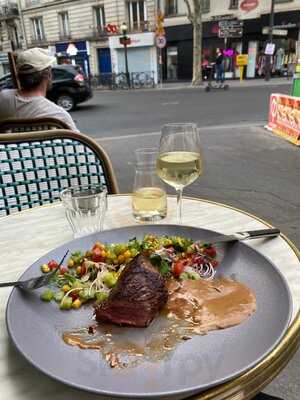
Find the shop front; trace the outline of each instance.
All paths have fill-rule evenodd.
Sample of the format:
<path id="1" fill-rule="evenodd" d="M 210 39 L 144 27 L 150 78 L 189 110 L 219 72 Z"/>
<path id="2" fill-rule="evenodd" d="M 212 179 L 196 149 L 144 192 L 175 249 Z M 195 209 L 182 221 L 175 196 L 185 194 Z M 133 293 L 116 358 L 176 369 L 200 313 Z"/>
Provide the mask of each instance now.
<path id="1" fill-rule="evenodd" d="M 154 77 L 155 83 L 157 83 L 157 50 L 155 44 L 155 34 L 152 32 L 145 32 L 147 33 L 133 34 L 129 35 L 131 42 L 127 47 L 128 68 L 130 73 L 151 72 Z M 125 63 L 125 56 L 124 45 L 120 41 L 121 36 L 109 36 L 109 42 L 111 58 L 111 66 L 112 72 L 117 74 L 119 73 L 126 72 Z"/>
<path id="2" fill-rule="evenodd" d="M 202 58 L 203 66 L 215 61 L 218 49 L 223 49 L 225 58 L 225 77 L 230 79 L 239 77 L 239 70 L 236 66 L 236 55 L 241 54 L 248 54 L 248 63 L 245 76 L 248 78 L 257 78 L 264 77 L 266 61 L 265 49 L 268 37 L 268 31 L 269 15 L 262 15 L 261 18 L 245 20 L 243 20 L 243 32 L 242 37 L 229 37 L 226 39 L 219 37 L 219 20 L 203 22 L 203 43 Z M 275 13 L 274 39 L 275 49 L 271 62 L 273 76 L 285 76 L 292 75 L 295 69 L 296 63 L 296 52 L 299 33 L 300 10 L 287 13 Z M 193 32 L 191 24 L 167 27 L 166 28 L 167 45 L 164 51 L 164 79 L 171 80 L 190 80 L 192 76 L 193 54 Z"/>
<path id="3" fill-rule="evenodd" d="M 193 36 L 192 25 L 186 25 L 174 26 L 165 28 L 166 30 L 167 45 L 164 54 L 164 78 L 170 81 L 175 80 L 190 80 L 192 77 L 193 55 Z M 224 52 L 225 75 L 226 79 L 239 77 L 238 67 L 237 69 L 235 63 L 236 54 L 240 54 L 242 50 L 242 38 L 229 38 L 225 39 L 219 37 L 219 28 L 218 21 L 204 22 L 203 27 L 202 62 L 204 67 L 208 64 L 214 62 L 217 56 L 218 49 L 222 49 Z M 205 67 L 203 73 L 205 76 Z"/>
<path id="4" fill-rule="evenodd" d="M 86 76 L 90 76 L 89 48 L 89 42 L 85 41 L 80 41 L 76 42 L 69 43 L 71 42 L 59 43 L 55 44 L 56 56 L 58 64 L 69 64 L 73 63 L 81 66 Z M 73 52 L 69 51 L 70 47 L 72 47 Z"/>
<path id="5" fill-rule="evenodd" d="M 274 53 L 271 58 L 271 71 L 273 76 L 292 76 L 294 72 L 297 61 L 296 51 L 299 32 L 300 10 L 287 13 L 276 13 L 274 20 L 274 31 L 273 42 L 275 45 Z M 244 24 L 243 52 L 248 52 L 249 59 L 246 73 L 246 77 L 251 78 L 260 77 L 264 77 L 265 73 L 265 68 L 267 57 L 265 54 L 265 50 L 268 39 L 268 35 L 269 15 L 262 15 L 260 19 L 246 20 Z"/>

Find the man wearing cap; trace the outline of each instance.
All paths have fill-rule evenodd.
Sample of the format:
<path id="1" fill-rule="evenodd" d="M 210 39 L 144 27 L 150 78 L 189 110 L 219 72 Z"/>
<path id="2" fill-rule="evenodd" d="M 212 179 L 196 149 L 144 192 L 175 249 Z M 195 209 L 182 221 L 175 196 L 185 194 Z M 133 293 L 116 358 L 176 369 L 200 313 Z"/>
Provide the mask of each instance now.
<path id="1" fill-rule="evenodd" d="M 53 117 L 64 122 L 74 131 L 78 131 L 69 113 L 61 107 L 52 102 L 46 98 L 46 91 L 50 88 L 52 83 L 51 66 L 54 62 L 55 58 L 49 56 L 47 50 L 39 48 L 33 48 L 24 51 L 17 56 L 16 66 L 21 87 L 21 91 L 13 89 L 0 91 L 0 119 L 15 118 L 26 118 Z"/>

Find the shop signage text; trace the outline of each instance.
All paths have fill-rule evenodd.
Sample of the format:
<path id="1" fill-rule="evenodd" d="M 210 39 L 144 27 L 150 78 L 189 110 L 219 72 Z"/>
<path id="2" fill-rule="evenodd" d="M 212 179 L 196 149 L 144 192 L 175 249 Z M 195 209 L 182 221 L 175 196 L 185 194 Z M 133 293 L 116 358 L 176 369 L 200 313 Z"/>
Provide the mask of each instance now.
<path id="1" fill-rule="evenodd" d="M 279 94 L 272 94 L 270 98 L 270 103 L 269 116 L 268 127 L 270 130 L 278 135 L 283 137 L 295 144 L 300 145 L 300 98 L 296 97 Z"/>
<path id="2" fill-rule="evenodd" d="M 223 21 L 219 21 L 219 37 L 222 38 L 227 38 L 242 37 L 243 35 L 243 22 L 238 20 L 221 20 Z"/>
<path id="3" fill-rule="evenodd" d="M 151 46 L 155 45 L 155 34 L 152 32 L 146 32 L 148 33 L 134 34 L 130 34 L 131 43 L 130 43 L 129 47 L 140 47 Z M 120 42 L 120 36 L 116 36 L 112 35 L 113 36 L 109 36 L 109 44 L 111 49 L 114 49 L 123 48 L 123 46 Z"/>
<path id="4" fill-rule="evenodd" d="M 288 30 L 286 29 L 272 29 L 272 34 L 275 36 L 287 36 L 288 32 Z M 264 27 L 262 31 L 262 32 L 264 35 L 268 35 L 269 33 L 269 29 L 271 28 L 267 27 Z"/>
<path id="5" fill-rule="evenodd" d="M 220 15 L 212 16 L 211 19 L 213 21 L 230 20 L 231 20 L 235 19 L 235 15 L 233 14 L 227 14 L 223 15 Z"/>
<path id="6" fill-rule="evenodd" d="M 275 29 L 282 29 L 280 28 L 284 29 L 297 28 L 297 24 L 295 23 L 287 23 L 289 24 L 275 25 L 272 27 Z"/>
<path id="7" fill-rule="evenodd" d="M 259 0 L 244 0 L 240 5 L 240 9 L 243 11 L 249 12 L 257 8 L 259 4 Z"/>

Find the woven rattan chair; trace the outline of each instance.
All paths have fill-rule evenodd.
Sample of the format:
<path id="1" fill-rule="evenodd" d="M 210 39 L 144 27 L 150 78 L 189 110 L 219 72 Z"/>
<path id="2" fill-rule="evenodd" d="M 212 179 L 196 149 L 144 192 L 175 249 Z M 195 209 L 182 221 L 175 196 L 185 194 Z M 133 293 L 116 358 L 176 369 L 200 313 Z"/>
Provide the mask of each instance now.
<path id="1" fill-rule="evenodd" d="M 5 134 L 0 134 L 0 216 L 6 215 L 32 207 L 54 202 L 59 200 L 59 194 L 62 189 L 70 186 L 100 184 L 107 188 L 109 194 L 114 194 L 118 192 L 116 178 L 110 161 L 104 150 L 92 139 L 86 135 L 68 130 L 52 130 L 50 131 L 25 133 Z"/>
<path id="2" fill-rule="evenodd" d="M 8 119 L 0 121 L 0 133 L 14 133 L 23 132 L 42 131 L 54 129 L 70 129 L 70 127 L 64 122 L 58 119 L 51 117 L 39 117 L 41 118 L 21 119 Z"/>

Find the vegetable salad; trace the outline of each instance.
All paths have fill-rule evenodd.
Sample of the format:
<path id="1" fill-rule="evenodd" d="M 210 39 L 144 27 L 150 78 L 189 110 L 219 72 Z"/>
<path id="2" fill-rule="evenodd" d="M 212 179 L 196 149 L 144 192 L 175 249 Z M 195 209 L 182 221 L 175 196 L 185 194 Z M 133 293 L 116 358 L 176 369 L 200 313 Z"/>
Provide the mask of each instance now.
<path id="1" fill-rule="evenodd" d="M 121 273 L 127 264 L 137 255 L 141 253 L 149 257 L 152 264 L 157 267 L 160 272 L 166 279 L 171 278 L 182 280 L 189 279 L 212 279 L 215 273 L 215 269 L 218 265 L 216 248 L 208 244 L 202 244 L 186 238 L 174 236 L 165 236 L 147 235 L 141 240 L 134 238 L 125 243 L 111 244 L 96 242 L 92 248 L 85 252 L 78 251 L 71 254 L 66 266 L 61 266 L 52 279 L 50 287 L 41 294 L 41 299 L 45 301 L 56 301 L 62 310 L 79 309 L 85 303 L 92 300 L 100 303 L 107 299 L 111 290 L 116 284 Z M 41 266 L 41 272 L 48 273 L 59 265 L 54 259 Z"/>

